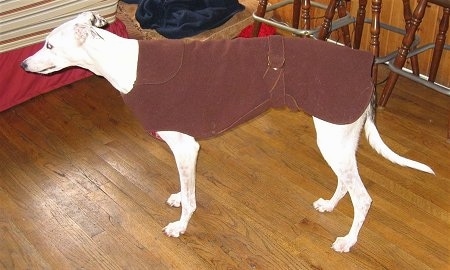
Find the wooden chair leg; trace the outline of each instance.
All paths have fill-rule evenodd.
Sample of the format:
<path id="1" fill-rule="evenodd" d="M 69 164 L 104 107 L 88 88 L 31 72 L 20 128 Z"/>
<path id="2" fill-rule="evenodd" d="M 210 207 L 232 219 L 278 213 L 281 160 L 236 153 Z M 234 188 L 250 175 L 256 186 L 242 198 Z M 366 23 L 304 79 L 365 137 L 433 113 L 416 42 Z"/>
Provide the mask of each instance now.
<path id="1" fill-rule="evenodd" d="M 379 46 L 380 24 L 380 18 L 381 4 L 381 0 L 372 0 L 372 22 L 370 31 L 371 35 L 370 44 L 370 49 L 372 53 L 375 57 L 379 57 Z M 372 78 L 375 84 L 377 81 L 378 65 L 374 65 L 372 71 Z"/>
<path id="2" fill-rule="evenodd" d="M 300 13 L 301 5 L 300 0 L 293 0 L 293 6 L 292 13 L 293 11 L 292 18 L 292 27 L 298 29 L 299 25 L 300 17 Z"/>
<path id="3" fill-rule="evenodd" d="M 346 0 L 339 0 L 337 7 L 338 15 L 339 18 L 342 18 L 346 16 L 347 14 Z M 341 28 L 344 38 L 344 45 L 348 47 L 349 47 L 353 46 L 351 44 L 350 31 L 348 25 L 346 25 Z"/>
<path id="4" fill-rule="evenodd" d="M 427 79 L 431 82 L 435 82 L 437 72 L 440 62 L 446 39 L 446 33 L 449 27 L 449 20 L 450 8 L 443 8 L 443 14 L 440 22 L 438 34 L 435 41 L 435 46 L 433 52 L 432 60 L 429 72 L 429 79 Z"/>
<path id="5" fill-rule="evenodd" d="M 353 47 L 355 49 L 360 49 L 361 40 L 363 31 L 365 18 L 366 12 L 367 0 L 359 0 L 359 5 L 356 18 L 355 25 L 355 29 Z"/>
<path id="6" fill-rule="evenodd" d="M 405 30 L 407 31 L 410 26 L 412 18 L 412 14 L 409 0 L 403 0 L 403 14 L 405 22 Z M 410 58 L 412 70 L 413 74 L 414 74 L 417 76 L 419 76 L 419 67 L 418 56 L 416 55 Z"/>
<path id="7" fill-rule="evenodd" d="M 338 0 L 330 0 L 330 1 L 325 12 L 324 19 L 320 27 L 318 38 L 320 40 L 326 40 L 328 37 L 330 33 L 331 23 L 334 16 L 335 12 L 336 5 Z"/>
<path id="8" fill-rule="evenodd" d="M 264 17 L 264 15 L 265 15 L 268 2 L 268 0 L 260 0 L 258 4 L 257 10 L 256 10 L 255 14 L 260 17 Z M 261 22 L 255 20 L 253 24 L 252 35 L 253 37 L 257 37 L 259 34 L 261 26 Z"/>
<path id="9" fill-rule="evenodd" d="M 428 0 L 420 0 L 414 12 L 411 22 L 411 24 L 402 41 L 402 45 L 399 49 L 396 57 L 393 64 L 395 68 L 402 69 L 407 59 L 407 55 L 414 40 L 416 32 L 424 16 L 425 11 Z M 378 102 L 379 106 L 384 107 L 391 94 L 399 75 L 396 73 L 391 71 L 388 78 L 387 82 L 385 86 Z"/>
<path id="10" fill-rule="evenodd" d="M 311 29 L 311 25 L 310 10 L 311 7 L 310 0 L 303 0 L 301 10 L 302 10 L 301 14 L 302 22 L 302 26 L 301 24 L 302 29 Z"/>

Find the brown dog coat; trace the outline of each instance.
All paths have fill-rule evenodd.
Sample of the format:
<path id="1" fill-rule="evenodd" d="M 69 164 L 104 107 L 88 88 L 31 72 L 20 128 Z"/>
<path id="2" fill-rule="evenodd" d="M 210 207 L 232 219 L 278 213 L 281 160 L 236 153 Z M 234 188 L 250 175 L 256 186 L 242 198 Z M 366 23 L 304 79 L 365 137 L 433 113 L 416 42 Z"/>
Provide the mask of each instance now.
<path id="1" fill-rule="evenodd" d="M 311 115 L 334 124 L 348 124 L 358 119 L 370 102 L 374 89 L 371 77 L 373 57 L 370 53 L 356 50 L 321 41 L 301 38 L 286 38 L 279 36 L 271 36 L 266 38 L 258 38 L 186 43 L 180 40 L 148 41 L 139 41 L 139 53 L 137 77 L 133 90 L 122 96 L 125 102 L 149 132 L 162 131 L 176 131 L 190 135 L 197 139 L 203 139 L 217 135 L 255 117 L 271 108 L 287 106 L 292 110 L 302 110 Z"/>

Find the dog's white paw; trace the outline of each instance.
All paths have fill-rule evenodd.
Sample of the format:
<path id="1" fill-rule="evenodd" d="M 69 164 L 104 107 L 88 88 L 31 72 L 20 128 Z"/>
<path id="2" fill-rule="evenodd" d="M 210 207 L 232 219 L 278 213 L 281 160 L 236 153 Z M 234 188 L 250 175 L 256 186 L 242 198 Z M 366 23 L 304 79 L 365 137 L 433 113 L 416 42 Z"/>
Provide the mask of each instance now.
<path id="1" fill-rule="evenodd" d="M 185 233 L 186 229 L 187 226 L 179 221 L 177 221 L 175 222 L 169 223 L 163 230 L 166 235 L 170 237 L 179 237 L 180 235 Z"/>
<path id="2" fill-rule="evenodd" d="M 173 207 L 180 207 L 181 205 L 181 197 L 180 193 L 175 193 L 177 194 L 170 194 L 172 195 L 168 198 L 167 203 L 169 205 Z"/>
<path id="3" fill-rule="evenodd" d="M 357 242 L 357 239 L 348 235 L 344 237 L 338 237 L 333 244 L 332 247 L 336 252 L 349 252 L 351 247 Z"/>
<path id="4" fill-rule="evenodd" d="M 335 205 L 330 202 L 329 200 L 325 200 L 322 198 L 319 199 L 313 203 L 314 208 L 318 211 L 321 212 L 330 212 L 334 210 Z"/>

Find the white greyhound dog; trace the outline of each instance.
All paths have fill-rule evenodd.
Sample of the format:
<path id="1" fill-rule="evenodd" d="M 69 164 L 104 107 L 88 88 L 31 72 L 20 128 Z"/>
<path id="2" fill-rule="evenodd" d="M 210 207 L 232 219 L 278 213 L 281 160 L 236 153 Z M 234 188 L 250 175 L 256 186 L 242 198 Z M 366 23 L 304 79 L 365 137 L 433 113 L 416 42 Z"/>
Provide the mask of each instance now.
<path id="1" fill-rule="evenodd" d="M 132 91 L 137 77 L 137 70 L 139 54 L 139 44 L 137 40 L 121 38 L 107 31 L 97 28 L 106 25 L 105 19 L 91 12 L 85 12 L 53 30 L 48 36 L 42 49 L 24 61 L 21 66 L 25 71 L 46 74 L 71 66 L 77 66 L 88 69 L 96 74 L 104 77 L 119 91 L 125 96 Z M 317 143 L 324 158 L 337 176 L 337 188 L 331 199 L 327 200 L 321 198 L 313 203 L 314 208 L 321 212 L 331 212 L 342 197 L 348 192 L 351 198 L 354 208 L 354 219 L 349 232 L 346 236 L 337 238 L 331 247 L 338 252 L 348 252 L 355 243 L 372 201 L 360 178 L 355 155 L 362 127 L 371 146 L 384 157 L 394 163 L 429 173 L 434 174 L 431 168 L 421 163 L 400 156 L 387 147 L 380 137 L 379 133 L 374 123 L 374 97 L 370 101 L 358 115 L 356 120 L 346 124 L 333 124 L 313 116 L 313 120 L 317 134 Z M 172 207 L 182 207 L 180 220 L 168 224 L 163 230 L 167 236 L 177 237 L 185 232 L 192 214 L 196 210 L 195 187 L 195 173 L 199 144 L 191 134 L 168 130 L 156 130 L 156 134 L 167 143 L 174 155 L 179 173 L 180 183 L 180 192 L 171 195 L 166 202 Z M 146 62 L 152 63 L 152 59 L 145 59 Z"/>

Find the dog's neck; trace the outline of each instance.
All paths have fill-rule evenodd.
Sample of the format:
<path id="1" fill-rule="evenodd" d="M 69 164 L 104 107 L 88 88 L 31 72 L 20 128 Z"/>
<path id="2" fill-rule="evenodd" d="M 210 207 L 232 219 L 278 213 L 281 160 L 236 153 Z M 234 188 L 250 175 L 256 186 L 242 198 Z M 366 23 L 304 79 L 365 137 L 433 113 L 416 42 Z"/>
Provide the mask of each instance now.
<path id="1" fill-rule="evenodd" d="M 137 40 L 123 38 L 102 29 L 97 29 L 100 38 L 90 39 L 86 40 L 86 44 L 84 45 L 91 61 L 79 64 L 82 67 L 88 69 L 96 74 L 105 78 L 119 91 L 122 93 L 128 93 L 133 87 L 136 77 L 138 53 L 138 44 Z"/>

